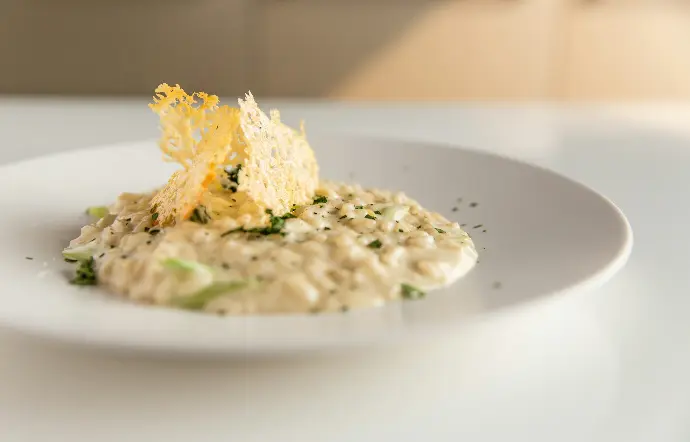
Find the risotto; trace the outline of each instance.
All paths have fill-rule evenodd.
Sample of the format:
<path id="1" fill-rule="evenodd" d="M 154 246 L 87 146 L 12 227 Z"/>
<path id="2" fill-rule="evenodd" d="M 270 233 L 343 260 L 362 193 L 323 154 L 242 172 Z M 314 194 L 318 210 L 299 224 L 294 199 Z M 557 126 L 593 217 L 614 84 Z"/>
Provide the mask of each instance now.
<path id="1" fill-rule="evenodd" d="M 477 252 L 469 236 L 458 224 L 425 209 L 404 194 L 376 189 L 365 189 L 358 185 L 322 181 L 315 184 L 307 202 L 292 203 L 287 211 L 276 212 L 266 204 L 252 203 L 251 209 L 225 213 L 218 209 L 217 199 L 249 199 L 251 194 L 241 195 L 242 183 L 241 166 L 229 166 L 217 179 L 220 191 L 212 200 L 199 197 L 190 213 L 168 222 L 161 219 L 162 210 L 155 203 L 164 190 L 143 194 L 123 193 L 112 206 L 92 208 L 88 211 L 99 220 L 82 228 L 82 232 L 63 253 L 68 260 L 77 261 L 76 284 L 96 284 L 136 302 L 232 315 L 251 314 L 341 312 L 354 308 L 381 306 L 390 301 L 420 299 L 428 291 L 448 285 L 465 275 L 477 262 Z M 169 211 L 174 218 L 179 212 L 172 205 Z"/>

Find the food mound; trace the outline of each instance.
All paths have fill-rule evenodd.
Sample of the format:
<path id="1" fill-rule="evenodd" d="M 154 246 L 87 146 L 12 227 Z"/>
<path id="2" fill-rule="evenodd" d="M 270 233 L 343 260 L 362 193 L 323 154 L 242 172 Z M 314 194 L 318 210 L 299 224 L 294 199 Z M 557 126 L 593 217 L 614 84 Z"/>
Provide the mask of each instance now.
<path id="1" fill-rule="evenodd" d="M 426 291 L 448 285 L 467 273 L 477 261 L 477 252 L 468 234 L 439 214 L 428 211 L 402 193 L 319 180 L 318 164 L 302 127 L 298 131 L 282 123 L 278 111 L 262 112 L 250 93 L 238 101 L 239 107 L 220 106 L 218 97 L 199 92 L 189 95 L 179 87 L 161 84 L 150 107 L 160 118 L 161 134 L 159 145 L 165 159 L 181 166 L 161 189 L 148 193 L 122 193 L 112 206 L 87 209 L 96 222 L 83 227 L 80 234 L 62 254 L 77 265 L 74 285 L 100 285 L 133 301 L 222 314 L 249 314 L 338 312 L 361 307 L 379 306 L 393 300 L 422 298 Z"/>

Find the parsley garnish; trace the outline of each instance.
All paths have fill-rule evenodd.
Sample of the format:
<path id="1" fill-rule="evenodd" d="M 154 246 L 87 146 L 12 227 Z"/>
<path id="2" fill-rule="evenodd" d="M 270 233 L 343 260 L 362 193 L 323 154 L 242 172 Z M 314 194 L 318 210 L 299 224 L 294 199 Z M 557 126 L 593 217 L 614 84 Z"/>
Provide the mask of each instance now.
<path id="1" fill-rule="evenodd" d="M 364 206 L 360 205 L 357 205 L 356 207 L 355 205 L 355 209 L 364 209 Z"/>
<path id="2" fill-rule="evenodd" d="M 211 219 L 205 207 L 200 205 L 195 208 L 189 220 L 201 224 L 207 224 Z"/>
<path id="3" fill-rule="evenodd" d="M 156 211 L 155 213 L 153 213 L 151 218 L 154 222 L 155 221 L 158 219 L 159 214 Z"/>
<path id="4" fill-rule="evenodd" d="M 382 242 L 379 240 L 377 239 L 368 244 L 368 247 L 371 248 L 378 249 L 382 247 Z"/>
<path id="5" fill-rule="evenodd" d="M 318 195 L 317 196 L 313 201 L 313 204 L 316 204 L 327 203 L 328 200 L 326 196 L 322 196 Z"/>
<path id="6" fill-rule="evenodd" d="M 377 211 L 374 211 L 375 214 L 380 215 L 382 214 L 381 211 L 375 210 Z"/>
<path id="7" fill-rule="evenodd" d="M 444 230 L 439 228 L 435 228 L 435 229 L 438 233 L 443 234 L 447 232 L 445 231 Z"/>
<path id="8" fill-rule="evenodd" d="M 294 214 L 290 213 L 287 213 L 281 217 L 282 219 L 287 220 L 285 219 L 297 218 Z"/>
<path id="9" fill-rule="evenodd" d="M 76 270 L 75 278 L 71 280 L 71 283 L 75 285 L 96 285 L 97 281 L 96 277 L 96 273 L 93 267 L 94 261 L 93 256 L 87 260 L 80 262 Z"/>
<path id="10" fill-rule="evenodd" d="M 374 220 L 377 218 L 369 214 L 368 214 L 364 216 L 366 217 L 365 218 Z"/>
<path id="11" fill-rule="evenodd" d="M 402 297 L 407 300 L 417 300 L 425 297 L 426 293 L 415 287 L 405 283 L 401 284 L 401 289 Z"/>

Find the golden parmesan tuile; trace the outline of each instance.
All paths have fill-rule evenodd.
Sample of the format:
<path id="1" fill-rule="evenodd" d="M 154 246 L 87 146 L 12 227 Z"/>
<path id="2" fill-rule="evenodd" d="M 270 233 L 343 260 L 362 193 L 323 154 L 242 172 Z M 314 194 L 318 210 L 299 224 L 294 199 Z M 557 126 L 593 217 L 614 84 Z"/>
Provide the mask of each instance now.
<path id="1" fill-rule="evenodd" d="M 161 84 L 155 90 L 154 102 L 148 105 L 160 118 L 161 136 L 159 142 L 159 146 L 163 153 L 166 160 L 180 163 L 186 168 L 190 166 L 193 158 L 197 153 L 197 135 L 209 126 L 208 117 L 218 106 L 219 100 L 217 96 L 199 92 L 188 95 L 179 85 L 173 86 Z"/>
<path id="2" fill-rule="evenodd" d="M 158 214 L 157 223 L 161 225 L 172 225 L 189 217 L 197 206 L 208 188 L 217 178 L 220 169 L 231 151 L 233 138 L 238 137 L 239 123 L 239 110 L 235 108 L 217 107 L 217 97 L 201 93 L 188 95 L 178 86 L 172 88 L 166 85 L 162 85 L 155 90 L 158 94 L 151 107 L 160 116 L 162 132 L 160 146 L 166 157 L 181 164 L 185 168 L 174 173 L 166 185 L 152 198 L 151 211 Z M 193 106 L 195 96 L 200 97 L 203 102 L 197 107 Z"/>
<path id="3" fill-rule="evenodd" d="M 303 129 L 298 132 L 280 122 L 278 111 L 272 111 L 270 118 L 260 110 L 251 93 L 239 100 L 240 108 L 219 107 L 217 96 L 203 93 L 186 94 L 179 86 L 171 87 L 164 84 L 155 89 L 157 94 L 150 106 L 160 117 L 162 134 L 159 143 L 166 159 L 180 163 L 185 168 L 174 173 L 165 187 L 160 190 L 152 200 L 151 211 L 158 214 L 157 222 L 162 225 L 170 225 L 188 219 L 198 205 L 204 205 L 213 218 L 230 217 L 249 225 L 265 223 L 267 219 L 265 212 L 269 209 L 278 214 L 287 213 L 293 206 L 310 203 L 318 185 L 318 166 L 313 152 L 307 142 Z M 233 192 L 222 185 L 226 167 L 242 165 L 237 189 Z"/>
<path id="4" fill-rule="evenodd" d="M 293 205 L 303 205 L 311 202 L 318 185 L 318 165 L 314 154 L 306 139 L 304 131 L 298 132 L 282 123 L 278 110 L 272 110 L 270 118 L 260 110 L 250 91 L 243 100 L 238 100 L 241 111 L 241 127 L 246 143 L 245 147 L 246 157 L 240 176 L 239 190 L 247 192 L 251 199 L 261 206 L 278 214 L 288 213 Z"/>

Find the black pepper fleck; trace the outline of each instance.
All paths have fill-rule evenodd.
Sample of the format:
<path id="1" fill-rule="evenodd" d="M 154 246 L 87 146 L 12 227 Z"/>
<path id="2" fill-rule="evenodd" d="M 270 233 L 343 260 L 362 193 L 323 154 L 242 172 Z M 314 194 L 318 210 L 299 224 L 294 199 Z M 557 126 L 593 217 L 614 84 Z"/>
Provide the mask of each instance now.
<path id="1" fill-rule="evenodd" d="M 502 283 L 498 281 L 497 281 L 493 283 L 492 288 L 495 289 L 501 289 L 502 287 Z"/>
<path id="2" fill-rule="evenodd" d="M 473 202 L 469 204 L 469 207 L 473 208 L 478 206 L 478 203 L 474 202 Z"/>
<path id="3" fill-rule="evenodd" d="M 27 260 L 32 260 L 35 258 L 31 257 L 28 257 L 28 256 L 24 258 Z"/>
<path id="4" fill-rule="evenodd" d="M 487 231 L 485 228 L 483 231 L 482 229 L 482 233 L 486 233 Z"/>
<path id="5" fill-rule="evenodd" d="M 254 261 L 258 260 L 258 257 L 257 256 L 253 256 L 252 255 L 251 260 Z"/>
<path id="6" fill-rule="evenodd" d="M 452 212 L 457 212 L 459 210 L 458 207 L 454 207 L 450 210 L 452 210 Z"/>
<path id="7" fill-rule="evenodd" d="M 483 225 L 481 224 L 477 224 L 479 225 L 476 225 L 471 228 L 476 229 L 483 227 Z"/>
<path id="8" fill-rule="evenodd" d="M 222 263 L 221 266 L 222 268 L 226 270 L 230 269 L 230 265 L 226 263 Z"/>

